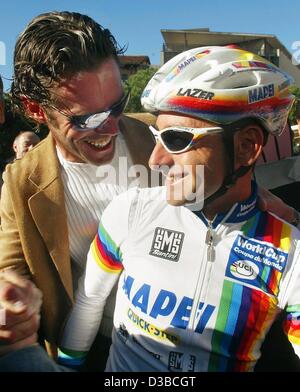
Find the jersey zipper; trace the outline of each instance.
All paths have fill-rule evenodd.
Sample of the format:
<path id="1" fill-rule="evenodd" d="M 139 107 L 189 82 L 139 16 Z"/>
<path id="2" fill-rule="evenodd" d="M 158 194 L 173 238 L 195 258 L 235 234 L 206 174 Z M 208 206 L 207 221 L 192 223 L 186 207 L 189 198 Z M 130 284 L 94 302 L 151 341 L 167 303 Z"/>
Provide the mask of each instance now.
<path id="1" fill-rule="evenodd" d="M 208 221 L 208 227 L 206 235 L 205 243 L 207 246 L 207 260 L 208 262 L 212 262 L 215 261 L 215 255 L 214 242 L 213 244 L 214 238 L 214 232 L 212 226 L 212 222 L 210 221 Z"/>
<path id="2" fill-rule="evenodd" d="M 195 321 L 199 305 L 199 301 L 203 292 L 207 290 L 209 278 L 213 263 L 215 260 L 214 235 L 215 233 L 212 226 L 212 221 L 208 221 L 207 231 L 205 239 L 206 249 L 203 254 L 202 263 L 199 273 L 196 288 L 193 305 L 189 322 L 189 328 L 191 332 L 191 339 L 194 333 L 194 329 L 196 328 Z M 199 321 L 205 309 L 203 306 L 202 310 L 199 310 L 199 315 L 197 318 Z"/>

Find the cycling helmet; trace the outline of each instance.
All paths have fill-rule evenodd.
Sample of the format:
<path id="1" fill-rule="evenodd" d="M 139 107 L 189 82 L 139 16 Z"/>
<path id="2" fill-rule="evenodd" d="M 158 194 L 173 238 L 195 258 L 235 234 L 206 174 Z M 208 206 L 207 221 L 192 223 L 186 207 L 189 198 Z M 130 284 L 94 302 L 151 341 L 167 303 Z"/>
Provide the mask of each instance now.
<path id="1" fill-rule="evenodd" d="M 232 47 L 209 46 L 191 49 L 177 55 L 161 67 L 149 82 L 144 91 L 141 98 L 142 104 L 146 110 L 151 112 L 162 111 L 172 111 L 207 120 L 222 125 L 230 124 L 243 119 L 250 118 L 256 119 L 267 131 L 274 135 L 280 135 L 286 124 L 289 112 L 295 97 L 289 93 L 289 88 L 293 83 L 293 79 L 287 74 L 265 59 L 245 50 Z"/>
<path id="2" fill-rule="evenodd" d="M 242 166 L 235 170 L 234 147 L 234 133 L 245 126 L 248 122 L 254 120 L 260 124 L 266 132 L 276 135 L 280 135 L 285 127 L 294 97 L 289 91 L 289 87 L 293 84 L 293 79 L 287 74 L 265 59 L 245 50 L 230 46 L 226 47 L 209 46 L 192 49 L 179 54 L 163 65 L 151 79 L 143 92 L 141 100 L 144 107 L 147 111 L 154 112 L 166 111 L 175 112 L 202 119 L 218 124 L 224 129 L 223 138 L 228 157 L 228 164 L 227 173 L 221 186 L 214 194 L 205 199 L 206 205 L 224 194 L 236 183 L 237 179 L 244 176 L 253 166 Z"/>

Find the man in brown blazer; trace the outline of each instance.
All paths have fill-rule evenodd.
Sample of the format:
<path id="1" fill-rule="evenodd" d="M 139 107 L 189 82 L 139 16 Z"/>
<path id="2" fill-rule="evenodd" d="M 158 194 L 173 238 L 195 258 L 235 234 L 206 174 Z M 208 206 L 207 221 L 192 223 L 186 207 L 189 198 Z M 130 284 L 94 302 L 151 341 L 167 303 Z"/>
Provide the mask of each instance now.
<path id="1" fill-rule="evenodd" d="M 20 36 L 16 44 L 14 60 L 14 80 L 12 86 L 12 95 L 16 104 L 24 114 L 39 123 L 45 123 L 49 129 L 48 137 L 19 160 L 7 166 L 4 178 L 0 207 L 1 220 L 0 237 L 0 270 L 13 269 L 17 274 L 8 272 L 0 281 L 0 355 L 35 342 L 42 294 L 43 298 L 41 317 L 40 337 L 45 340 L 48 353 L 55 355 L 56 342 L 63 322 L 72 305 L 74 289 L 84 265 L 85 255 L 80 242 L 84 236 L 84 243 L 90 243 L 96 232 L 99 215 L 114 195 L 122 191 L 122 187 L 106 184 L 101 189 L 101 182 L 93 168 L 105 165 L 116 165 L 117 158 L 128 158 L 131 164 L 147 166 L 147 162 L 153 146 L 146 124 L 122 115 L 128 99 L 121 82 L 117 56 L 121 52 L 113 36 L 90 18 L 81 14 L 65 12 L 54 12 L 36 17 Z M 20 276 L 32 278 L 30 283 Z M 108 328 L 106 337 L 111 336 Z"/>

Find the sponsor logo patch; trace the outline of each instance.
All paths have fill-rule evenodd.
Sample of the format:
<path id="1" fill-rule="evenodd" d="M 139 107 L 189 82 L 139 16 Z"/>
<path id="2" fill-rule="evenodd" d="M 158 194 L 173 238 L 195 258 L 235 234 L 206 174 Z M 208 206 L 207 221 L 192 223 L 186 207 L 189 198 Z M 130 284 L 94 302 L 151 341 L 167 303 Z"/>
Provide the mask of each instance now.
<path id="1" fill-rule="evenodd" d="M 168 82 L 178 75 L 183 70 L 192 63 L 196 60 L 201 58 L 206 55 L 210 53 L 210 50 L 206 50 L 201 52 L 200 52 L 184 60 L 180 63 L 174 68 L 171 71 L 167 76 L 166 79 Z"/>
<path id="2" fill-rule="evenodd" d="M 194 299 L 186 296 L 179 297 L 173 292 L 162 288 L 158 293 L 149 284 L 139 282 L 129 275 L 127 276 L 124 275 L 122 288 L 124 293 L 136 311 L 128 310 L 128 318 L 142 329 L 148 333 L 154 332 L 154 336 L 160 336 L 158 329 L 154 326 L 145 321 L 144 317 L 149 317 L 153 320 L 164 320 L 164 325 L 170 325 L 171 330 L 178 329 L 187 329 L 194 301 Z M 203 302 L 199 302 L 193 322 L 196 333 L 202 334 L 210 321 L 216 306 Z M 142 319 L 139 315 L 143 314 Z"/>
<path id="3" fill-rule="evenodd" d="M 259 273 L 259 269 L 257 265 L 256 264 L 249 261 L 239 260 L 237 260 L 231 264 L 230 269 L 231 274 L 236 277 L 239 278 L 250 280 L 252 280 L 256 279 L 256 278 Z"/>
<path id="4" fill-rule="evenodd" d="M 230 252 L 226 272 L 226 277 L 246 283 L 256 287 L 265 292 L 276 295 L 278 291 L 279 283 L 287 261 L 288 253 L 276 248 L 270 244 L 252 239 L 239 235 L 234 242 Z"/>
<path id="5" fill-rule="evenodd" d="M 259 87 L 249 90 L 248 95 L 248 101 L 250 104 L 256 102 L 273 97 L 275 94 L 275 89 L 274 84 L 270 84 L 260 87 Z"/>
<path id="6" fill-rule="evenodd" d="M 168 370 L 173 371 L 183 371 L 194 372 L 195 368 L 196 358 L 194 355 L 187 355 L 180 352 L 170 351 L 169 355 L 168 366 Z"/>
<path id="7" fill-rule="evenodd" d="M 132 309 L 128 308 L 127 312 L 127 316 L 130 321 L 147 334 L 148 334 L 157 339 L 161 340 L 168 341 L 176 345 L 180 343 L 180 338 L 177 336 L 168 332 L 167 330 L 161 329 L 154 325 L 148 322 L 144 319 L 139 316 L 139 315 L 132 311 Z"/>
<path id="8" fill-rule="evenodd" d="M 184 233 L 163 228 L 157 227 L 155 230 L 154 236 L 150 252 L 149 253 L 150 255 L 169 260 L 176 262 L 178 261 L 180 255 L 183 242 L 184 238 Z"/>
<path id="9" fill-rule="evenodd" d="M 185 88 L 180 88 L 177 93 L 177 96 L 185 96 L 197 98 L 205 100 L 212 100 L 215 94 L 212 92 L 204 90 L 197 88 L 191 88 L 183 89 Z"/>

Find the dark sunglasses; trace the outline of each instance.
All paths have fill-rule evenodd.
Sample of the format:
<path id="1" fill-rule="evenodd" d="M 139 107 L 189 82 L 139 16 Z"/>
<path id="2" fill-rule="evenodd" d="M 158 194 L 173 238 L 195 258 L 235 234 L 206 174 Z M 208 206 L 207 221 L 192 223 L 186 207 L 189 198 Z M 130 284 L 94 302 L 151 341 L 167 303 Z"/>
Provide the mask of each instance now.
<path id="1" fill-rule="evenodd" d="M 124 111 L 129 100 L 130 96 L 130 91 L 123 95 L 121 99 L 107 110 L 102 112 L 91 113 L 84 115 L 78 115 L 70 116 L 63 113 L 64 115 L 68 117 L 70 122 L 76 130 L 82 132 L 97 128 L 103 126 L 106 121 L 110 116 L 117 117 L 121 115 Z"/>
<path id="2" fill-rule="evenodd" d="M 149 127 L 156 141 L 160 141 L 160 142 L 167 151 L 174 154 L 184 152 L 194 147 L 195 144 L 202 138 L 207 135 L 209 135 L 223 132 L 224 130 L 220 127 L 198 128 L 183 127 L 179 126 L 170 127 L 163 129 L 159 131 L 150 125 Z"/>

